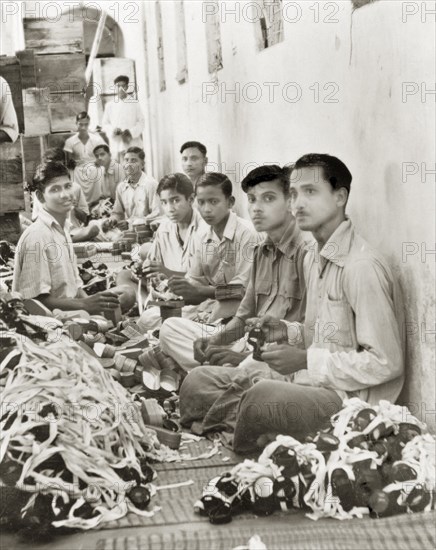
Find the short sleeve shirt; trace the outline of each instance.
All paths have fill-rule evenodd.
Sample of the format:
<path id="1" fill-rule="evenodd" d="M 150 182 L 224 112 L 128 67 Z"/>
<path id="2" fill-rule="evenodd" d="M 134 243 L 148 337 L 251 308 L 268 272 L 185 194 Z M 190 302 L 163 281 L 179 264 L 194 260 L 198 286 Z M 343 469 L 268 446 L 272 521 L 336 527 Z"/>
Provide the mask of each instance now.
<path id="1" fill-rule="evenodd" d="M 254 248 L 262 238 L 255 230 L 249 222 L 240 218 L 235 213 L 231 212 L 223 233 L 223 238 L 219 239 L 212 227 L 196 240 L 195 256 L 187 277 L 193 284 L 198 283 L 203 285 L 234 284 L 242 284 L 245 288 L 248 283 L 251 267 L 253 263 Z"/>
<path id="2" fill-rule="evenodd" d="M 35 222 L 27 228 L 20 238 L 16 248 L 13 284 L 13 290 L 20 293 L 24 299 L 35 298 L 42 294 L 48 294 L 57 298 L 74 298 L 82 284 L 78 271 L 76 257 L 74 252 L 67 221 L 64 229 L 45 209 L 41 209 Z"/>

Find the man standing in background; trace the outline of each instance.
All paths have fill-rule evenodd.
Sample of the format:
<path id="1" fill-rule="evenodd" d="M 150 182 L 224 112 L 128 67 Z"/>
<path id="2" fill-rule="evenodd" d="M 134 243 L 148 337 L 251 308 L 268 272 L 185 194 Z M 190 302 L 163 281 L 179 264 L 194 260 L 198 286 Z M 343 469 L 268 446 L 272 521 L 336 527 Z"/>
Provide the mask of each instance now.
<path id="1" fill-rule="evenodd" d="M 114 83 L 116 96 L 115 99 L 106 105 L 102 123 L 103 129 L 109 140 L 112 156 L 121 163 L 124 154 L 127 149 L 131 147 L 143 147 L 142 134 L 144 127 L 144 118 L 137 99 L 127 93 L 129 82 L 128 76 L 121 75 L 115 78 Z"/>

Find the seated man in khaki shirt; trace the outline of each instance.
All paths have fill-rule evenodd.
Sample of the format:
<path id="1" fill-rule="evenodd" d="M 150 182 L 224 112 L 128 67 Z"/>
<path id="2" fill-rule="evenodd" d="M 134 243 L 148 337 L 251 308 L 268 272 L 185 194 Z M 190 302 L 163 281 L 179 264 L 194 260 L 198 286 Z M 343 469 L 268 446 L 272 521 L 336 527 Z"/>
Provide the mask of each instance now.
<path id="1" fill-rule="evenodd" d="M 281 433 L 303 440 L 310 433 L 318 430 L 329 417 L 340 409 L 344 398 L 356 396 L 374 406 L 381 399 L 395 402 L 401 390 L 404 379 L 404 367 L 402 333 L 403 313 L 398 287 L 390 269 L 382 256 L 357 234 L 345 213 L 352 176 L 345 164 L 335 157 L 318 154 L 309 154 L 299 159 L 295 164 L 291 177 L 291 203 L 300 229 L 312 232 L 316 242 L 306 256 L 304 268 L 307 291 L 307 304 L 304 326 L 266 316 L 260 320 L 267 340 L 273 341 L 272 333 L 285 335 L 287 342 L 273 343 L 261 354 L 262 360 L 281 381 L 262 380 L 252 386 L 246 384 L 239 406 L 233 444 L 236 452 L 250 452 Z M 302 336 L 304 343 L 303 348 L 297 345 Z"/>

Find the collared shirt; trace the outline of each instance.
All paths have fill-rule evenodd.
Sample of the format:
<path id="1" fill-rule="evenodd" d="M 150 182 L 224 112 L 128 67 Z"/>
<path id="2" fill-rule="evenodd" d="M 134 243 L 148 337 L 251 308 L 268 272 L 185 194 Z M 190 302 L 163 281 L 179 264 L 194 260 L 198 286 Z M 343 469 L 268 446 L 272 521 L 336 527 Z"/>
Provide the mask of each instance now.
<path id="1" fill-rule="evenodd" d="M 88 141 L 84 144 L 79 138 L 79 133 L 75 134 L 66 140 L 64 147 L 64 151 L 69 152 L 77 164 L 74 173 L 74 180 L 82 187 L 87 203 L 90 204 L 99 200 L 102 190 L 102 173 L 100 167 L 96 166 L 93 151 L 99 145 L 106 145 L 105 141 L 97 134 L 92 134 L 90 131 Z"/>
<path id="2" fill-rule="evenodd" d="M 194 284 L 217 286 L 219 284 L 242 284 L 245 288 L 248 283 L 250 270 L 253 262 L 254 247 L 260 242 L 261 236 L 257 233 L 249 222 L 240 218 L 235 213 L 231 212 L 222 236 L 220 240 L 210 225 L 207 231 L 196 239 L 195 248 L 195 256 L 186 277 Z"/>
<path id="3" fill-rule="evenodd" d="M 76 257 L 74 252 L 67 221 L 63 228 L 45 209 L 41 209 L 36 221 L 26 229 L 20 238 L 16 250 L 13 283 L 13 290 L 18 292 L 26 299 L 34 298 L 42 294 L 49 294 L 57 298 L 74 298 L 82 284 L 78 271 Z"/>
<path id="4" fill-rule="evenodd" d="M 245 319 L 252 317 L 261 317 L 267 314 L 290 321 L 303 322 L 306 304 L 306 297 L 303 265 L 307 247 L 301 232 L 296 225 L 295 218 L 292 218 L 277 247 L 267 235 L 264 242 L 258 245 L 255 251 L 253 265 L 247 290 L 235 316 Z"/>
<path id="5" fill-rule="evenodd" d="M 102 126 L 109 140 L 112 154 L 117 154 L 125 150 L 130 147 L 135 146 L 143 148 L 142 133 L 144 129 L 144 118 L 138 100 L 130 96 L 125 99 L 117 98 L 106 105 L 102 122 Z M 127 143 L 121 135 L 113 136 L 114 128 L 118 128 L 122 131 L 129 130 L 133 138 Z"/>
<path id="6" fill-rule="evenodd" d="M 136 184 L 132 184 L 125 181 L 119 184 L 116 190 L 116 197 L 112 215 L 119 220 L 125 219 L 131 222 L 138 218 L 145 218 L 149 220 L 153 219 L 159 216 L 160 212 L 160 202 L 156 192 L 158 184 L 156 180 L 143 172 Z"/>
<path id="7" fill-rule="evenodd" d="M 102 173 L 101 193 L 102 197 L 106 198 L 109 197 L 115 200 L 116 194 L 116 189 L 119 183 L 123 181 L 125 177 L 124 171 L 121 165 L 116 161 L 112 159 L 109 167 L 107 170 L 101 166 L 103 174 Z"/>
<path id="8" fill-rule="evenodd" d="M 335 389 L 341 397 L 357 396 L 371 404 L 377 404 L 380 398 L 395 402 L 401 390 L 404 379 L 403 347 L 400 328 L 403 324 L 403 310 L 398 287 L 386 262 L 366 241 L 355 232 L 350 220 L 343 221 L 320 251 L 314 245 L 306 256 L 305 265 L 305 277 L 307 285 L 307 304 L 304 337 L 307 354 L 307 369 L 295 373 L 294 382 Z"/>
<path id="9" fill-rule="evenodd" d="M 177 224 L 166 218 L 160 225 L 155 235 L 153 244 L 148 255 L 148 259 L 160 262 L 168 269 L 186 273 L 190 268 L 195 252 L 195 241 L 198 236 L 204 234 L 208 231 L 208 226 L 204 221 L 198 211 L 194 207 L 190 224 L 185 235 L 183 245 L 179 240 Z"/>
<path id="10" fill-rule="evenodd" d="M 89 208 L 84 195 L 82 188 L 76 182 L 72 182 L 73 205 L 85 213 L 89 215 Z M 36 192 L 33 195 L 33 201 L 32 220 L 35 221 L 41 211 L 44 210 L 41 203 L 37 197 Z M 83 226 L 75 216 L 74 212 L 74 208 L 72 208 L 69 215 L 69 220 L 71 228 L 78 228 Z"/>
<path id="11" fill-rule="evenodd" d="M 1 130 L 8 134 L 13 143 L 17 140 L 19 132 L 17 116 L 13 103 L 11 90 L 7 81 L 0 75 L 0 130 Z"/>

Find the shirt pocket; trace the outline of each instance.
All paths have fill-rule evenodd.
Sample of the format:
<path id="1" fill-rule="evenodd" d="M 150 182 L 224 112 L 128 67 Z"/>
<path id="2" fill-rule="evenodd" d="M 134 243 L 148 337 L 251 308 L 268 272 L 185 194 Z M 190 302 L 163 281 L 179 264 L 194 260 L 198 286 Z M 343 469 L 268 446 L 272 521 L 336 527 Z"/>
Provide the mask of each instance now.
<path id="1" fill-rule="evenodd" d="M 326 297 L 323 310 L 323 314 L 319 321 L 319 331 L 318 336 L 321 340 L 322 347 L 327 347 L 330 345 L 339 348 L 357 349 L 357 345 L 355 327 L 354 314 L 350 305 L 344 300 L 333 300 Z"/>
<path id="2" fill-rule="evenodd" d="M 260 295 L 264 295 L 269 296 L 271 293 L 272 285 L 271 281 L 263 280 L 256 280 L 255 285 L 255 292 L 256 296 Z"/>

